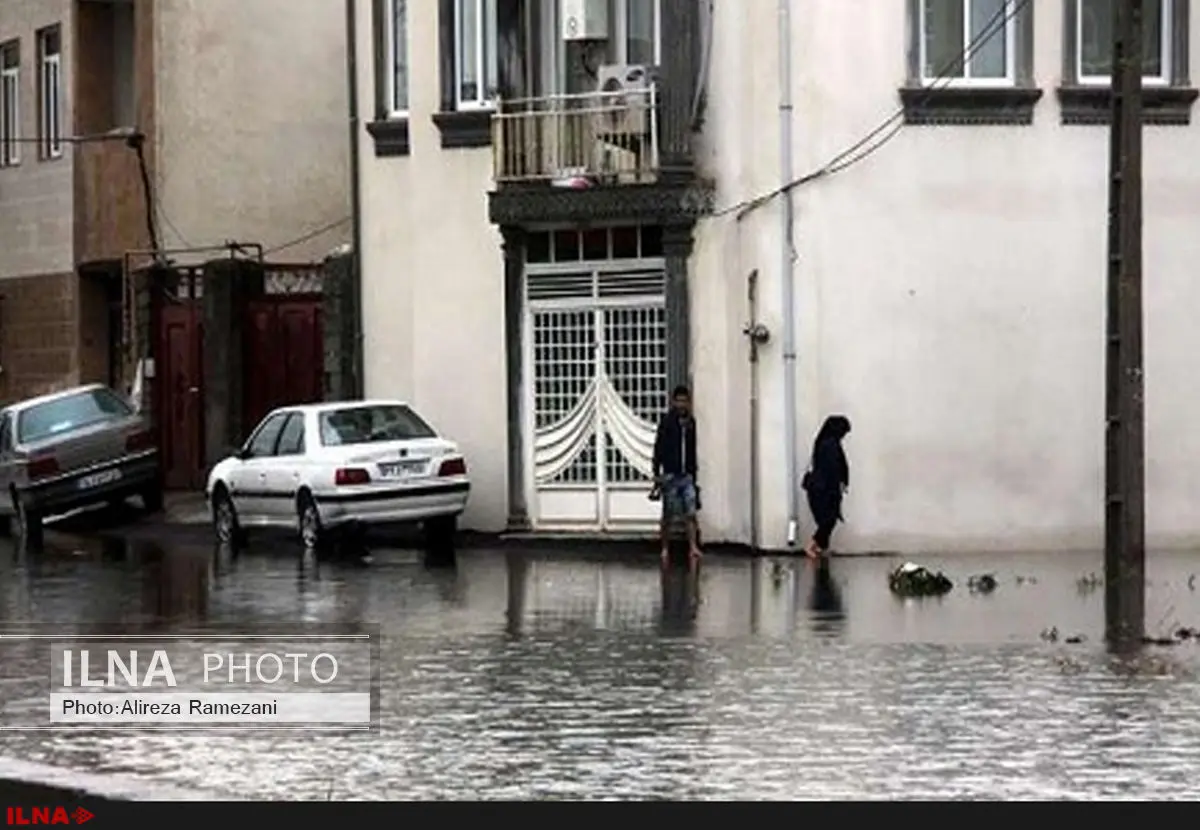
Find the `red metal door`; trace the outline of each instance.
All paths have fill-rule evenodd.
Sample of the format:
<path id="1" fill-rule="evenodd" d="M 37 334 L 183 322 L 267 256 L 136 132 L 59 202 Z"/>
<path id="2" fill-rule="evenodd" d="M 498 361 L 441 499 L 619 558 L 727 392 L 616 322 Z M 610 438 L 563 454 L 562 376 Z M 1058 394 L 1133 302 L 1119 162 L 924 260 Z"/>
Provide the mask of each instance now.
<path id="1" fill-rule="evenodd" d="M 154 386 L 157 391 L 159 440 L 166 487 L 175 489 L 184 488 L 195 489 L 203 486 L 205 470 L 203 436 L 203 363 L 202 359 L 203 327 L 200 308 L 196 302 L 186 302 L 164 305 L 159 311 L 159 341 L 156 353 Z"/>
<path id="2" fill-rule="evenodd" d="M 319 298 L 287 296 L 277 296 L 261 299 L 249 304 L 244 348 L 245 382 L 245 426 L 249 431 L 271 410 L 281 406 L 318 402 L 324 398 L 324 369 L 321 302 Z"/>

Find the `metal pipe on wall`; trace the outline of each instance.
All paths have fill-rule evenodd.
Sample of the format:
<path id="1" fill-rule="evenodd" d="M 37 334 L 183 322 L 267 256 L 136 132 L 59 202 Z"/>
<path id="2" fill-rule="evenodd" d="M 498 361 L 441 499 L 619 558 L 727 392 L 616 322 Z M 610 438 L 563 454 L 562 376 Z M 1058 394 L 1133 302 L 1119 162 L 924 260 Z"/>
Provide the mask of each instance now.
<path id="1" fill-rule="evenodd" d="M 798 534 L 799 484 L 797 477 L 796 448 L 797 419 L 796 406 L 796 325 L 794 309 L 794 205 L 791 185 L 793 178 L 792 138 L 793 134 L 791 23 L 791 0 L 779 0 L 779 62 L 780 172 L 782 193 L 780 259 L 782 293 L 783 337 L 782 351 L 784 379 L 784 451 L 788 501 L 787 546 L 795 546 Z"/>
<path id="2" fill-rule="evenodd" d="M 354 394 L 361 397 L 365 394 L 364 385 L 362 315 L 362 231 L 359 133 L 360 129 L 359 97 L 358 92 L 357 6 L 355 0 L 346 0 L 345 5 L 347 42 L 346 46 L 347 64 L 350 145 L 350 185 L 352 230 L 351 279 L 356 320 L 354 353 L 352 361 Z"/>
<path id="3" fill-rule="evenodd" d="M 750 512 L 750 538 L 752 551 L 757 552 L 760 548 L 759 472 L 760 464 L 759 435 L 759 394 L 758 355 L 759 343 L 756 339 L 755 332 L 758 325 L 757 294 L 758 270 L 753 270 L 748 277 L 748 312 L 749 322 L 746 332 L 749 338 L 750 358 L 749 435 L 749 461 L 750 473 L 749 490 Z"/>

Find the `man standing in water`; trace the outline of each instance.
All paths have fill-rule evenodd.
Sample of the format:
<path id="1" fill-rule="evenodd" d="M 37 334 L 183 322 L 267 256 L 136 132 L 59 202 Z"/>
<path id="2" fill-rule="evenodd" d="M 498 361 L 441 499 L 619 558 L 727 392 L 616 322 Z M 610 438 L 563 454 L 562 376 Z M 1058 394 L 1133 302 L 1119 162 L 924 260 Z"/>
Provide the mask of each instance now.
<path id="1" fill-rule="evenodd" d="M 680 385 L 673 390 L 671 407 L 659 423 L 654 449 L 653 466 L 657 489 L 661 488 L 663 507 L 661 526 L 661 556 L 664 566 L 669 560 L 671 522 L 681 517 L 685 523 L 689 549 L 689 560 L 694 566 L 701 557 L 698 536 L 696 515 L 698 507 L 696 480 L 697 468 L 695 421 L 691 414 L 690 392 L 686 386 Z"/>

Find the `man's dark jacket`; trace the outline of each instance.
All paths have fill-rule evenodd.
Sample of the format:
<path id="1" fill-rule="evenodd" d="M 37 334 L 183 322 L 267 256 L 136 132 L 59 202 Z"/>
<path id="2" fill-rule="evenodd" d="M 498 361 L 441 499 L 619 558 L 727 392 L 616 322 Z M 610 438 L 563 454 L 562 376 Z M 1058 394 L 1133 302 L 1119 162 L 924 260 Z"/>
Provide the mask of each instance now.
<path id="1" fill-rule="evenodd" d="M 694 419 L 689 416 L 683 416 L 673 410 L 664 415 L 659 424 L 655 444 L 653 462 L 655 474 L 696 476 L 697 469 L 696 452 L 696 432 Z"/>

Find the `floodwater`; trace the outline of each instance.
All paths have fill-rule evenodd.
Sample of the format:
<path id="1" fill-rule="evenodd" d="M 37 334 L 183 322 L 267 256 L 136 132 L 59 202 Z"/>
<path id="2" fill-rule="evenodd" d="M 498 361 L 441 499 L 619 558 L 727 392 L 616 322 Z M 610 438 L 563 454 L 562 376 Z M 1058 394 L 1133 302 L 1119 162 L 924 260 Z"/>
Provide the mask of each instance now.
<path id="1" fill-rule="evenodd" d="M 1148 648 L 1136 657 L 1109 656 L 1101 646 L 1103 590 L 1091 576 L 1102 570 L 1100 555 L 1053 554 L 922 559 L 955 580 L 955 590 L 942 599 L 898 600 L 887 589 L 888 559 L 835 559 L 824 573 L 802 560 L 708 557 L 696 577 L 681 568 L 660 572 L 656 557 L 480 551 L 461 552 L 452 567 L 430 567 L 413 551 L 377 550 L 373 565 L 308 563 L 284 544 L 231 557 L 200 544 L 144 545 L 83 543 L 19 557 L 0 550 L 0 622 L 154 624 L 164 631 L 201 629 L 205 624 L 366 621 L 382 627 L 381 734 L 328 736 L 0 732 L 0 765 L 35 762 L 82 776 L 138 781 L 147 797 L 161 786 L 238 799 L 1094 799 L 1194 799 L 1200 796 L 1200 643 Z M 1147 621 L 1152 634 L 1200 626 L 1199 557 L 1163 553 L 1149 560 Z M 47 669 L 41 651 L 0 665 L 0 726 L 46 722 L 27 702 L 45 696 Z M 999 586 L 990 595 L 971 594 L 966 580 L 979 573 L 994 573 Z"/>

